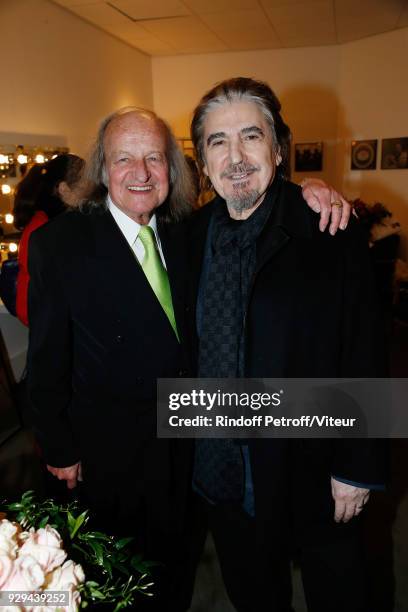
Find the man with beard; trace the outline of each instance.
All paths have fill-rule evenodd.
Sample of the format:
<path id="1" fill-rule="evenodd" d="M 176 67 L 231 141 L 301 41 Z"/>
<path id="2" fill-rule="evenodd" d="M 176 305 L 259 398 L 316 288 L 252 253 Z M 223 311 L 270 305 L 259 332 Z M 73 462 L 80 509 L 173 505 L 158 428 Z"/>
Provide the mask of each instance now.
<path id="1" fill-rule="evenodd" d="M 192 220 L 190 234 L 191 270 L 190 319 L 191 354 L 197 361 L 199 378 L 305 378 L 380 376 L 383 357 L 379 352 L 378 330 L 379 317 L 368 260 L 368 247 L 356 226 L 331 238 L 319 231 L 317 216 L 302 204 L 301 189 L 287 180 L 290 130 L 281 117 L 279 101 L 267 84 L 247 78 L 234 78 L 218 84 L 204 96 L 194 112 L 191 131 L 199 166 L 214 188 L 218 196 Z M 294 534 L 300 553 L 306 599 L 310 612 L 367 612 L 364 569 L 359 517 L 372 489 L 382 485 L 385 478 L 385 460 L 376 440 L 319 440 L 251 439 L 242 444 L 230 439 L 200 439 L 196 441 L 193 485 L 196 492 L 198 551 L 209 527 L 212 532 L 228 594 L 238 612 L 287 612 L 291 611 L 290 536 Z"/>

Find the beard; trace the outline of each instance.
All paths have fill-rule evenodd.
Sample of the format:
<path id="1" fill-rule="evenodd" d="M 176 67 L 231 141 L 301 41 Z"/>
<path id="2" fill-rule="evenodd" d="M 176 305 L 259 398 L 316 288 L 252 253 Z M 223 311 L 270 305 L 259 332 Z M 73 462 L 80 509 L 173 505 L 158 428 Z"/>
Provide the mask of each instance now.
<path id="1" fill-rule="evenodd" d="M 245 184 L 234 187 L 234 193 L 230 195 L 226 198 L 226 203 L 228 208 L 231 208 L 235 211 L 240 214 L 244 211 L 248 210 L 254 207 L 254 206 L 260 197 L 260 193 L 255 189 L 247 189 Z"/>
<path id="2" fill-rule="evenodd" d="M 228 207 L 240 214 L 244 211 L 251 209 L 256 203 L 261 196 L 257 189 L 248 189 L 249 181 L 243 182 L 233 183 L 233 193 L 228 195 L 226 198 L 226 203 Z M 257 166 L 244 162 L 237 164 L 232 164 L 221 174 L 221 178 L 227 178 L 233 181 L 233 176 L 238 174 L 243 174 L 255 172 L 261 169 Z"/>

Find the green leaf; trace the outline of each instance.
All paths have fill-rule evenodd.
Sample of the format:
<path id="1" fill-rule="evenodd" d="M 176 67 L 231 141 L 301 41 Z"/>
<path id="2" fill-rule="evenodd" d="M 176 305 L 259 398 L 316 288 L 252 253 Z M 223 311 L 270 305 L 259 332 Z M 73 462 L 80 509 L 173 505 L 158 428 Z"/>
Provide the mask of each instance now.
<path id="1" fill-rule="evenodd" d="M 31 501 L 35 496 L 35 494 L 33 490 L 27 490 L 22 496 L 22 501 L 27 501 L 25 500 Z"/>
<path id="2" fill-rule="evenodd" d="M 83 513 L 79 515 L 76 519 L 72 530 L 70 534 L 72 540 L 74 538 L 78 531 L 86 520 L 88 515 L 88 511 L 84 511 Z"/>
<path id="3" fill-rule="evenodd" d="M 7 510 L 8 509 L 12 511 L 16 511 L 21 510 L 24 508 L 23 504 L 19 503 L 12 503 L 7 506 Z"/>
<path id="4" fill-rule="evenodd" d="M 81 534 L 81 537 L 88 539 L 99 539 L 104 541 L 108 541 L 112 538 L 111 537 L 103 533 L 95 531 L 93 531 L 85 534 Z"/>
<path id="5" fill-rule="evenodd" d="M 95 541 L 91 541 L 90 540 L 89 545 L 93 551 L 96 558 L 96 560 L 99 565 L 103 565 L 103 558 L 104 560 L 103 553 L 103 549 L 101 545 L 97 542 Z"/>
<path id="6" fill-rule="evenodd" d="M 44 528 L 48 523 L 49 519 L 49 515 L 46 515 L 39 523 L 39 528 Z"/>
<path id="7" fill-rule="evenodd" d="M 67 514 L 67 518 L 69 531 L 70 537 L 72 537 L 71 535 L 75 528 L 76 521 L 74 516 L 72 515 L 70 511 L 68 511 Z"/>
<path id="8" fill-rule="evenodd" d="M 100 599 L 105 599 L 105 595 L 99 590 L 95 589 L 91 589 L 91 595 L 93 598 Z"/>
<path id="9" fill-rule="evenodd" d="M 115 548 L 118 550 L 122 549 L 123 548 L 128 544 L 134 540 L 134 538 L 132 537 L 129 537 L 118 540 L 115 544 Z"/>

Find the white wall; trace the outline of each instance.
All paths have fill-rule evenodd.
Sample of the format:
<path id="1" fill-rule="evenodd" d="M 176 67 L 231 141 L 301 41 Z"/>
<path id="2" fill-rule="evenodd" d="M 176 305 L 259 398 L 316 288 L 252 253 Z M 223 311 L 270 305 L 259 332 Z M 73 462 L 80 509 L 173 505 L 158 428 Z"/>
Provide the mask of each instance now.
<path id="1" fill-rule="evenodd" d="M 188 136 L 191 112 L 203 93 L 219 80 L 238 75 L 255 77 L 268 81 L 281 99 L 284 116 L 292 129 L 294 142 L 324 141 L 324 165 L 322 173 L 314 173 L 335 185 L 351 198 L 360 197 L 369 202 L 380 201 L 389 207 L 403 226 L 401 255 L 408 260 L 408 170 L 350 171 L 350 144 L 352 139 L 376 138 L 408 136 L 408 75 L 407 70 L 408 44 L 408 28 L 334 47 L 304 48 L 233 53 L 152 58 L 154 103 L 155 110 L 168 120 L 178 136 Z M 305 174 L 293 173 L 293 180 L 299 181 Z"/>
<path id="2" fill-rule="evenodd" d="M 133 104 L 151 108 L 153 103 L 152 90 L 151 59 L 147 56 L 81 20 L 61 7 L 46 0 L 0 0 L 0 35 L 3 65 L 1 95 L 0 130 L 3 140 L 9 134 L 14 138 L 16 133 L 31 135 L 31 143 L 34 139 L 32 135 L 54 136 L 53 141 L 68 145 L 72 152 L 84 155 L 102 117 L 121 106 Z M 22 135 L 20 142 L 25 142 Z M 42 141 L 36 144 L 46 144 Z"/>
<path id="3" fill-rule="evenodd" d="M 360 197 L 365 201 L 372 202 L 379 201 L 388 206 L 403 226 L 401 254 L 408 262 L 408 169 L 398 170 L 381 170 L 381 138 L 408 137 L 408 71 L 407 67 L 408 47 L 408 27 L 396 31 L 346 44 L 341 47 L 340 74 L 338 93 L 340 102 L 338 130 L 339 145 L 336 184 L 340 184 L 345 193 L 352 197 Z M 377 169 L 370 171 L 350 171 L 350 143 L 352 139 L 378 139 L 378 152 Z"/>
<path id="4" fill-rule="evenodd" d="M 325 141 L 326 148 L 323 172 L 318 174 L 327 180 L 334 181 L 335 162 L 334 155 L 337 125 L 337 98 L 339 49 L 335 46 L 324 48 L 289 49 L 152 58 L 154 103 L 155 111 L 166 119 L 179 137 L 188 136 L 191 112 L 204 92 L 218 81 L 233 76 L 248 76 L 268 81 L 279 97 L 282 103 L 284 117 L 292 129 L 294 142 Z"/>

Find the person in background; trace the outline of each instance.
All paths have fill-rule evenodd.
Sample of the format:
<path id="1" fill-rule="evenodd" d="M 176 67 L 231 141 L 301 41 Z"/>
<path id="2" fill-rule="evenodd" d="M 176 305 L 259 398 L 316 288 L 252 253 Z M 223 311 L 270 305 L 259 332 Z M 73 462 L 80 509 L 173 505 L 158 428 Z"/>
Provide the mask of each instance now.
<path id="1" fill-rule="evenodd" d="M 18 318 L 24 325 L 28 326 L 27 297 L 29 280 L 28 267 L 28 250 L 29 240 L 32 232 L 66 210 L 67 207 L 76 205 L 81 198 L 82 180 L 82 173 L 85 161 L 76 155 L 68 154 L 62 154 L 44 164 L 35 164 L 17 186 L 13 210 L 15 227 L 22 232 L 18 255 L 19 269 L 17 281 L 16 312 Z"/>

